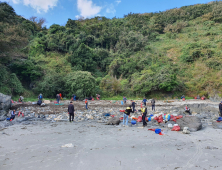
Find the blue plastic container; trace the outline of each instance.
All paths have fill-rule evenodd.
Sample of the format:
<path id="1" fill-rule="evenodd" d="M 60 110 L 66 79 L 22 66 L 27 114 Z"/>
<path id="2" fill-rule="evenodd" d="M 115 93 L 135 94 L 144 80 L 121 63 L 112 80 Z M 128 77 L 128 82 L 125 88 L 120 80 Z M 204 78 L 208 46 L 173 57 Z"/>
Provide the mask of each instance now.
<path id="1" fill-rule="evenodd" d="M 133 119 L 131 122 L 132 125 L 135 125 L 136 123 L 135 119 L 134 121 Z"/>
<path id="2" fill-rule="evenodd" d="M 155 129 L 155 133 L 157 134 L 161 133 L 161 129 Z"/>

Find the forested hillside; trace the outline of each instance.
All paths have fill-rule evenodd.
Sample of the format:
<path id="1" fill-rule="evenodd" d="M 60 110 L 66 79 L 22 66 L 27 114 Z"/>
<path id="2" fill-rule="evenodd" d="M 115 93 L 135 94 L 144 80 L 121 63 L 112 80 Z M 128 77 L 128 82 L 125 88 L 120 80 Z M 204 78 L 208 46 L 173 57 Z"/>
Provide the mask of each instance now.
<path id="1" fill-rule="evenodd" d="M 69 98 L 74 92 L 77 96 L 82 97 L 93 95 L 97 93 L 107 96 L 122 95 L 143 97 L 157 94 L 174 93 L 175 95 L 184 93 L 190 96 L 203 95 L 208 96 L 221 92 L 222 88 L 221 68 L 222 64 L 222 1 L 216 1 L 206 4 L 200 4 L 192 6 L 186 6 L 157 13 L 134 14 L 130 13 L 122 18 L 116 18 L 110 19 L 103 17 L 97 17 L 90 19 L 68 20 L 65 26 L 53 25 L 48 29 L 42 27 L 41 23 L 31 21 L 23 18 L 16 14 L 12 7 L 5 3 L 0 3 L 0 88 L 0 92 L 15 95 L 30 95 L 39 93 L 43 93 L 45 97 L 54 97 L 56 93 L 60 92 Z"/>

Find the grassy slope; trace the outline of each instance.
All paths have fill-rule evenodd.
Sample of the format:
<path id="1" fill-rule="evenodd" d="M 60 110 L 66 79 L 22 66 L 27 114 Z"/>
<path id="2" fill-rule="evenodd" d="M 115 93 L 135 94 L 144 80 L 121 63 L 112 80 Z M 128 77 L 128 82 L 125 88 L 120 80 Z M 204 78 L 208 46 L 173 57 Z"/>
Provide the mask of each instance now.
<path id="1" fill-rule="evenodd" d="M 210 59 L 204 60 L 202 58 L 196 59 L 198 60 L 193 63 L 188 64 L 181 61 L 181 57 L 183 48 L 188 45 L 194 43 L 203 44 L 200 46 L 206 45 L 208 49 L 212 49 L 216 53 L 220 53 L 221 49 L 221 43 L 220 41 L 222 36 L 221 32 L 222 24 L 215 23 L 209 26 L 205 25 L 201 17 L 189 22 L 189 26 L 183 29 L 181 33 L 176 34 L 176 38 L 174 39 L 167 37 L 166 34 L 162 34 L 159 38 L 160 40 L 151 45 L 158 51 L 165 53 L 168 58 L 172 63 L 177 64 L 180 68 L 185 70 L 184 74 L 176 75 L 185 82 L 185 85 L 190 89 L 186 93 L 191 96 L 194 96 L 198 94 L 203 95 L 208 95 L 204 91 L 208 88 L 213 94 L 213 89 L 217 88 L 221 83 L 222 79 L 221 74 L 221 69 L 220 71 L 206 67 L 206 62 Z M 209 34 L 218 34 L 216 35 L 207 35 Z M 221 60 L 219 56 L 217 60 Z M 202 46 L 202 52 L 204 49 Z"/>

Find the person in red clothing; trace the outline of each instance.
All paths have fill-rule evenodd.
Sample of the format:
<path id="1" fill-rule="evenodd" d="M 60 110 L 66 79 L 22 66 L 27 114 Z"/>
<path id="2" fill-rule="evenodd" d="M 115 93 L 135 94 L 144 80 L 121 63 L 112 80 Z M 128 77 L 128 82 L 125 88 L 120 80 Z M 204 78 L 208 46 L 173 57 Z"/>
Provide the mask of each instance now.
<path id="1" fill-rule="evenodd" d="M 85 101 L 86 106 L 85 106 L 88 111 L 88 100 L 86 98 Z"/>
<path id="2" fill-rule="evenodd" d="M 59 93 L 60 99 L 62 99 L 62 95 L 63 94 Z"/>

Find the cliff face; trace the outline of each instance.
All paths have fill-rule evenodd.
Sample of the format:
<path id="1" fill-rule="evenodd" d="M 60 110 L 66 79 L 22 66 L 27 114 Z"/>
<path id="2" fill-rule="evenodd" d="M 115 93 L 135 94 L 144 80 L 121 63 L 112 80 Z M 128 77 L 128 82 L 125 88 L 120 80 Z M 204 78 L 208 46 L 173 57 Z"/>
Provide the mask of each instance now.
<path id="1" fill-rule="evenodd" d="M 8 110 L 11 106 L 12 105 L 11 100 L 11 96 L 5 95 L 1 93 L 0 94 L 0 116 L 5 116 L 6 115 Z"/>

